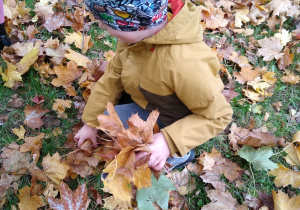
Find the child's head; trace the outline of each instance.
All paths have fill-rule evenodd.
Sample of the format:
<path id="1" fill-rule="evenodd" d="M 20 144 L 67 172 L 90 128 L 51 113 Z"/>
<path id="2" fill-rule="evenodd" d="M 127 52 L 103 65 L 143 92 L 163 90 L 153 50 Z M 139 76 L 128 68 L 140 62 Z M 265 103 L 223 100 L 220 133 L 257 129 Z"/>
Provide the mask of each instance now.
<path id="1" fill-rule="evenodd" d="M 148 31 L 148 29 L 152 29 L 149 31 L 154 31 L 152 28 L 159 28 L 155 26 L 161 25 L 166 22 L 167 6 L 168 0 L 85 0 L 86 5 L 87 5 L 94 16 L 101 21 L 100 27 L 107 29 L 114 36 L 121 38 L 117 35 L 127 34 L 121 32 L 128 32 L 128 34 L 123 36 L 128 36 L 132 37 L 132 35 L 137 34 L 146 34 L 142 31 Z"/>

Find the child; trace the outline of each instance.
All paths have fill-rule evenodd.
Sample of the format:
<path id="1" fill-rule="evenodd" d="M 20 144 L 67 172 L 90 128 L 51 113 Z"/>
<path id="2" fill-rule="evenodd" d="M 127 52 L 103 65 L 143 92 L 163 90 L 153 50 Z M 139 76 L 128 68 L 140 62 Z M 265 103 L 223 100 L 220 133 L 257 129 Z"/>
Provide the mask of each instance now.
<path id="1" fill-rule="evenodd" d="M 158 123 L 161 129 L 160 133 L 153 135 L 153 143 L 148 147 L 152 150 L 148 164 L 155 170 L 159 170 L 164 166 L 169 155 L 179 154 L 181 161 L 174 163 L 180 166 L 186 165 L 192 158 L 189 152 L 195 147 L 204 143 L 218 134 L 231 122 L 232 110 L 222 94 L 223 84 L 218 75 L 219 63 L 215 55 L 203 41 L 201 25 L 199 23 L 199 12 L 196 6 L 187 1 L 183 3 L 179 0 L 171 0 L 172 14 L 167 18 L 167 10 L 168 2 L 164 0 L 85 0 L 87 5 L 95 17 L 100 19 L 100 27 L 107 30 L 110 34 L 119 38 L 116 55 L 109 63 L 104 74 L 94 87 L 86 105 L 82 118 L 85 124 L 75 136 L 79 146 L 87 139 L 91 139 L 96 145 L 96 129 L 88 125 L 98 125 L 97 116 L 105 111 L 107 102 L 110 101 L 117 105 L 124 91 L 131 96 L 135 103 L 115 106 L 116 111 L 124 123 L 133 112 L 146 119 L 150 111 L 158 109 L 160 115 Z M 146 153 L 141 152 L 136 154 L 136 160 L 147 154 Z M 169 163 L 177 159 L 168 159 Z"/>
<path id="2" fill-rule="evenodd" d="M 1 51 L 4 47 L 5 46 L 10 46 L 11 44 L 9 37 L 7 35 L 5 28 L 4 17 L 3 0 L 0 0 L 0 53 Z"/>

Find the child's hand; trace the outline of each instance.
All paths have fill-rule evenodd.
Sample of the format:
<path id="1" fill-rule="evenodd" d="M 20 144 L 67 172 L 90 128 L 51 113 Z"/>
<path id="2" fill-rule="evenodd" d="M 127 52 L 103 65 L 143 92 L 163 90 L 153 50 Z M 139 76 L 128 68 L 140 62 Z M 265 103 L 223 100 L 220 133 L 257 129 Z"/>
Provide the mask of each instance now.
<path id="1" fill-rule="evenodd" d="M 165 164 L 166 160 L 169 156 L 170 154 L 170 150 L 166 140 L 162 132 L 158 133 L 153 135 L 153 141 L 150 145 L 149 147 L 152 152 L 151 151 L 150 159 L 148 162 L 148 166 L 154 169 L 155 170 L 160 170 Z M 136 161 L 140 159 L 142 157 L 148 154 L 147 152 L 140 152 L 136 154 Z"/>
<path id="2" fill-rule="evenodd" d="M 74 140 L 78 142 L 78 147 L 80 148 L 82 144 L 83 144 L 85 140 L 90 139 L 93 143 L 94 146 L 98 145 L 97 144 L 96 138 L 97 134 L 97 129 L 94 128 L 87 125 L 85 125 L 78 131 L 79 132 L 75 135 Z"/>

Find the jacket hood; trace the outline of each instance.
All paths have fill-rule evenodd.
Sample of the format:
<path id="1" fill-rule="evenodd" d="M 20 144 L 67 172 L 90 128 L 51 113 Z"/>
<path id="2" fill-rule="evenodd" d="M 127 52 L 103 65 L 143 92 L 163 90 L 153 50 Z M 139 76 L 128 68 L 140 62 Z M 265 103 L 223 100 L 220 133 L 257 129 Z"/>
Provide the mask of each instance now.
<path id="1" fill-rule="evenodd" d="M 156 34 L 143 40 L 145 42 L 149 44 L 185 44 L 199 42 L 203 40 L 202 27 L 200 23 L 200 14 L 198 8 L 188 0 L 186 0 L 181 10 L 177 13 L 175 17 L 174 16 L 163 29 Z"/>

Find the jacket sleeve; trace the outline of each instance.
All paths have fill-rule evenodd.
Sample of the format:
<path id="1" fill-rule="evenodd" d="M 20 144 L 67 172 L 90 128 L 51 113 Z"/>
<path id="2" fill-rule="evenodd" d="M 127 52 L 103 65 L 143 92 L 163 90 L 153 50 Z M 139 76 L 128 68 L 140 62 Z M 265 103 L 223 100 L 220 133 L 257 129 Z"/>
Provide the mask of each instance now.
<path id="1" fill-rule="evenodd" d="M 181 119 L 162 129 L 162 131 L 167 141 L 172 155 L 179 152 L 181 156 L 184 155 L 192 149 L 204 143 L 210 139 L 216 136 L 225 129 L 232 119 L 232 109 L 230 105 L 226 100 L 222 93 L 224 85 L 218 75 L 219 67 L 219 62 L 213 53 L 207 47 L 207 52 L 195 61 L 191 55 L 191 61 L 186 61 L 183 65 L 179 62 L 173 66 L 178 68 L 172 76 L 175 92 L 179 99 L 191 110 L 192 114 Z M 181 61 L 177 57 L 176 60 Z"/>
<path id="2" fill-rule="evenodd" d="M 113 103 L 113 104 L 117 104 L 121 96 L 124 89 L 122 85 L 121 79 L 122 65 L 119 56 L 118 51 L 111 61 L 109 62 L 103 75 L 96 83 L 91 92 L 91 94 L 89 97 L 82 116 L 82 121 L 87 124 L 97 126 L 99 125 L 97 118 L 98 115 L 103 113 L 106 109 L 107 102 L 109 101 Z"/>

